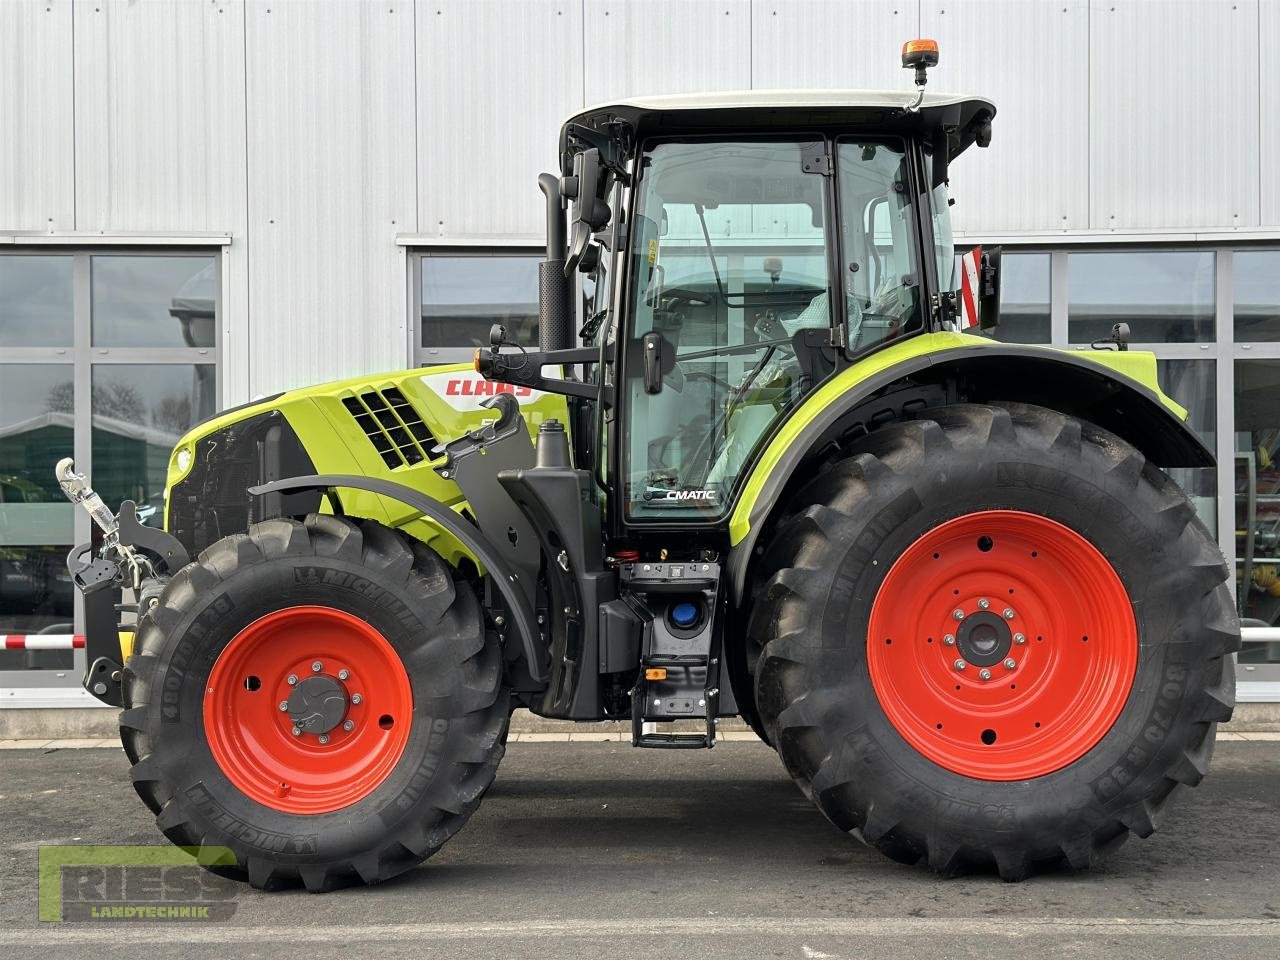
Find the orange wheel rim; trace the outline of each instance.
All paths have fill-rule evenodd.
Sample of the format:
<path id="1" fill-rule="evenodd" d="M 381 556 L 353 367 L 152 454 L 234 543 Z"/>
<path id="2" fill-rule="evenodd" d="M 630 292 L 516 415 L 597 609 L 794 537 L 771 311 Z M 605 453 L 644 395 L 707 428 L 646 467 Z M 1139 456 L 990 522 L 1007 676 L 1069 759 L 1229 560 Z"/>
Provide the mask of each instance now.
<path id="1" fill-rule="evenodd" d="M 231 783 L 246 796 L 270 808 L 293 814 L 325 814 L 348 806 L 371 794 L 397 765 L 407 744 L 412 722 L 412 693 L 406 669 L 391 644 L 371 625 L 346 612 L 323 606 L 298 606 L 278 610 L 251 623 L 233 638 L 215 662 L 204 696 L 203 715 L 206 736 L 215 761 Z"/>
<path id="2" fill-rule="evenodd" d="M 924 757 L 953 772 L 982 780 L 1013 781 L 1046 775 L 1077 761 L 1102 739 L 1122 712 L 1133 682 L 1138 654 L 1137 628 L 1127 591 L 1103 554 L 1081 535 L 1051 519 L 1021 511 L 993 510 L 964 515 L 934 528 L 915 541 L 892 566 L 873 602 L 867 640 L 868 668 L 877 699 L 893 727 Z"/>

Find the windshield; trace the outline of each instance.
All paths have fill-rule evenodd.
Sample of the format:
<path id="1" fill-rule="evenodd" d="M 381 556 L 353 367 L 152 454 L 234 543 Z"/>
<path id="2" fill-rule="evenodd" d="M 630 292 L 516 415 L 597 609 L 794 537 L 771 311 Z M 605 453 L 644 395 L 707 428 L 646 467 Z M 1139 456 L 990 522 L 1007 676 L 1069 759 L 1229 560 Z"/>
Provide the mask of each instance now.
<path id="1" fill-rule="evenodd" d="M 841 142 L 837 147 L 843 277 L 830 276 L 836 237 L 828 222 L 833 178 L 813 172 L 826 146 L 819 140 L 657 144 L 644 155 L 629 256 L 634 318 L 626 351 L 626 424 L 623 431 L 626 510 L 631 519 L 716 519 L 727 511 L 739 480 L 774 426 L 836 368 L 841 339 L 856 352 L 920 327 L 918 280 L 907 161 L 903 146 L 884 142 Z M 642 358 L 656 337 L 664 360 L 659 378 L 646 377 Z"/>

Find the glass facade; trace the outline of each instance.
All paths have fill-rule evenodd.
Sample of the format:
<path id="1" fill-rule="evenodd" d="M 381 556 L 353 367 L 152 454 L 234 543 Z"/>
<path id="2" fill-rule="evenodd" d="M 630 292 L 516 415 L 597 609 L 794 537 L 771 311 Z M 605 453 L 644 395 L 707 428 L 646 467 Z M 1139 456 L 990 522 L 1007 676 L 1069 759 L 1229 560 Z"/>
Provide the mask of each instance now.
<path id="1" fill-rule="evenodd" d="M 1280 358 L 1273 359 L 1239 360 L 1234 361 L 1235 501 L 1238 608 L 1241 616 L 1259 625 L 1280 626 L 1280 463 Z M 1246 645 L 1239 658 L 1247 673 L 1251 665 L 1280 663 L 1280 643 L 1270 642 Z"/>
<path id="2" fill-rule="evenodd" d="M 1280 406 L 1280 249 L 1209 246 L 1191 248 L 1171 245 L 1146 247 L 1005 248 L 1002 278 L 1002 322 L 995 332 L 997 339 L 1079 349 L 1110 335 L 1113 323 L 1128 323 L 1134 347 L 1156 352 L 1162 389 L 1188 409 L 1190 425 L 1219 457 L 1217 468 L 1171 470 L 1234 565 L 1239 610 L 1252 626 L 1280 627 Z M 1239 658 L 1239 680 L 1277 683 L 1276 695 L 1258 695 L 1280 700 L 1280 643 L 1246 641 Z"/>
<path id="3" fill-rule="evenodd" d="M 1001 257 L 1001 321 L 994 331 L 996 339 L 1006 342 L 1041 344 L 1050 342 L 1050 255 L 1046 253 L 1007 253 Z"/>
<path id="4" fill-rule="evenodd" d="M 54 464 L 71 456 L 110 506 L 133 498 L 144 521 L 157 521 L 162 510 L 165 466 L 173 445 L 182 432 L 217 410 L 218 261 L 212 253 L 57 251 L 0 253 L 0 634 L 72 633 L 81 631 L 77 601 L 64 561 L 72 545 L 90 539 L 89 517 L 66 501 L 53 477 Z M 75 685 L 81 666 L 69 651 L 1 650 L 0 687 Z"/>
<path id="5" fill-rule="evenodd" d="M 1115 322 L 1128 323 L 1133 345 L 1156 352 L 1162 389 L 1188 409 L 1190 425 L 1219 457 L 1217 468 L 1171 470 L 1234 565 L 1240 613 L 1257 625 L 1280 626 L 1280 249 L 1219 246 L 1081 246 L 1004 248 L 1001 325 L 992 333 L 999 340 L 1081 349 L 1110 335 Z M 499 321 L 524 342 L 536 341 L 536 252 L 472 251 L 416 254 L 417 363 L 468 360 L 476 346 L 487 345 L 489 325 Z M 820 245 L 806 239 L 816 228 L 808 212 L 784 212 L 766 219 L 792 240 L 785 256 L 736 249 L 717 238 L 716 269 L 739 297 L 784 281 L 821 288 L 825 269 Z M 697 221 L 673 208 L 659 226 L 665 246 L 663 286 L 669 290 L 706 282 L 709 267 Z M 1273 681 L 1280 701 L 1280 643 L 1247 642 L 1239 658 L 1241 681 Z M 841 229 L 860 231 L 877 253 L 894 235 L 890 208 L 882 204 L 867 207 L 860 222 Z M 727 317 L 711 298 L 700 298 L 689 306 L 686 324 L 710 345 Z M 731 373 L 723 357 L 709 356 L 700 365 L 689 365 L 694 382 L 713 383 Z M 732 209 L 707 210 L 710 232 L 719 239 L 751 232 L 734 228 Z M 878 282 L 875 262 L 858 274 L 869 290 Z M 973 241 L 957 241 L 956 253 L 965 252 Z M 689 250 L 680 250 L 678 241 L 687 235 Z"/>
<path id="6" fill-rule="evenodd" d="M 1073 252 L 1068 255 L 1067 291 L 1068 295 L 1068 326 L 1071 343 L 1088 343 L 1108 337 L 1115 322 L 1127 322 L 1134 343 L 1172 343 L 1213 341 L 1215 325 L 1215 253 L 1211 250 L 1128 250 L 1110 252 Z"/>

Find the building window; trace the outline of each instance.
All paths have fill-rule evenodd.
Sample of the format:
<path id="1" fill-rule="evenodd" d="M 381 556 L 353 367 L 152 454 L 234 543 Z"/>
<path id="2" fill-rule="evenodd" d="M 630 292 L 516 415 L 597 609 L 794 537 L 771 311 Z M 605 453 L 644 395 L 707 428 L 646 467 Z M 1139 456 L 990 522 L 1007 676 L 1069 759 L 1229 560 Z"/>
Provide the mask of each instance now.
<path id="1" fill-rule="evenodd" d="M 1272 626 L 1280 625 L 1280 359 L 1236 360 L 1234 367 L 1235 382 L 1236 490 L 1236 567 L 1239 614 Z M 1280 643 L 1246 644 L 1239 657 L 1241 663 L 1280 663 Z"/>
<path id="2" fill-rule="evenodd" d="M 1035 344 L 1048 344 L 1051 339 L 1050 273 L 1051 257 L 1049 253 L 1010 253 L 1002 256 L 1000 267 L 1001 302 L 1000 321 L 994 332 L 995 338 L 1002 341 Z"/>
<path id="3" fill-rule="evenodd" d="M 1068 255 L 1067 285 L 1068 297 L 1068 330 L 1070 342 L 1085 344 L 1108 337 L 1115 322 L 1128 322 L 1133 343 L 1181 343 L 1213 341 L 1215 328 L 1215 253 L 1211 250 L 1139 250 L 1135 251 L 1073 252 Z"/>
<path id="4" fill-rule="evenodd" d="M 1233 257 L 1234 297 L 1234 329 L 1236 342 L 1259 341 L 1273 342 L 1280 339 L 1280 250 L 1258 250 L 1254 251 L 1235 251 Z"/>
<path id="5" fill-rule="evenodd" d="M 218 258 L 211 252 L 173 254 L 133 250 L 0 253 L 0 417 L 0 634 L 82 633 L 76 598 L 64 564 L 68 550 L 91 537 L 89 517 L 66 501 L 52 475 L 57 460 L 71 455 L 110 507 L 132 498 L 145 522 L 161 523 L 165 469 L 172 447 L 185 431 L 217 410 Z M 0 687 L 75 685 L 81 667 L 67 651 L 0 651 Z"/>
<path id="6" fill-rule="evenodd" d="M 534 349 L 537 344 L 538 292 L 537 265 L 542 256 L 541 250 L 511 251 L 455 251 L 425 252 L 415 255 L 415 362 L 419 365 L 470 361 L 477 347 L 488 347 L 493 324 L 505 325 L 509 341 Z"/>
<path id="7" fill-rule="evenodd" d="M 1158 378 L 1162 391 L 1188 410 L 1188 424 L 1211 451 L 1215 448 L 1217 428 L 1217 401 L 1215 364 L 1213 360 L 1186 359 L 1157 359 Z M 1213 534 L 1217 532 L 1217 479 L 1215 467 L 1198 468 L 1169 468 L 1168 473 L 1182 488 L 1194 506 L 1200 519 Z"/>

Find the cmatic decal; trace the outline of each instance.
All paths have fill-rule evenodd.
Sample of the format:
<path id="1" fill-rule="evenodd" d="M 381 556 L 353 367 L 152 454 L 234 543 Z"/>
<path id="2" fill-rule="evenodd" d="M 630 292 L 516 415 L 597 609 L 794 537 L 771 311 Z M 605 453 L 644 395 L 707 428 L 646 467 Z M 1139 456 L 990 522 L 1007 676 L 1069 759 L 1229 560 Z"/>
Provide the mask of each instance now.
<path id="1" fill-rule="evenodd" d="M 423 384 L 457 411 L 472 411 L 482 409 L 481 401 L 502 393 L 511 394 L 522 404 L 534 402 L 545 394 L 527 387 L 487 380 L 478 375 L 455 371 L 454 372 L 424 375 L 420 378 Z"/>
<path id="2" fill-rule="evenodd" d="M 645 500 L 651 501 L 655 500 L 660 501 L 673 502 L 696 501 L 710 503 L 715 502 L 718 498 L 718 491 L 711 489 L 688 489 L 684 490 L 646 491 L 643 496 Z"/>

